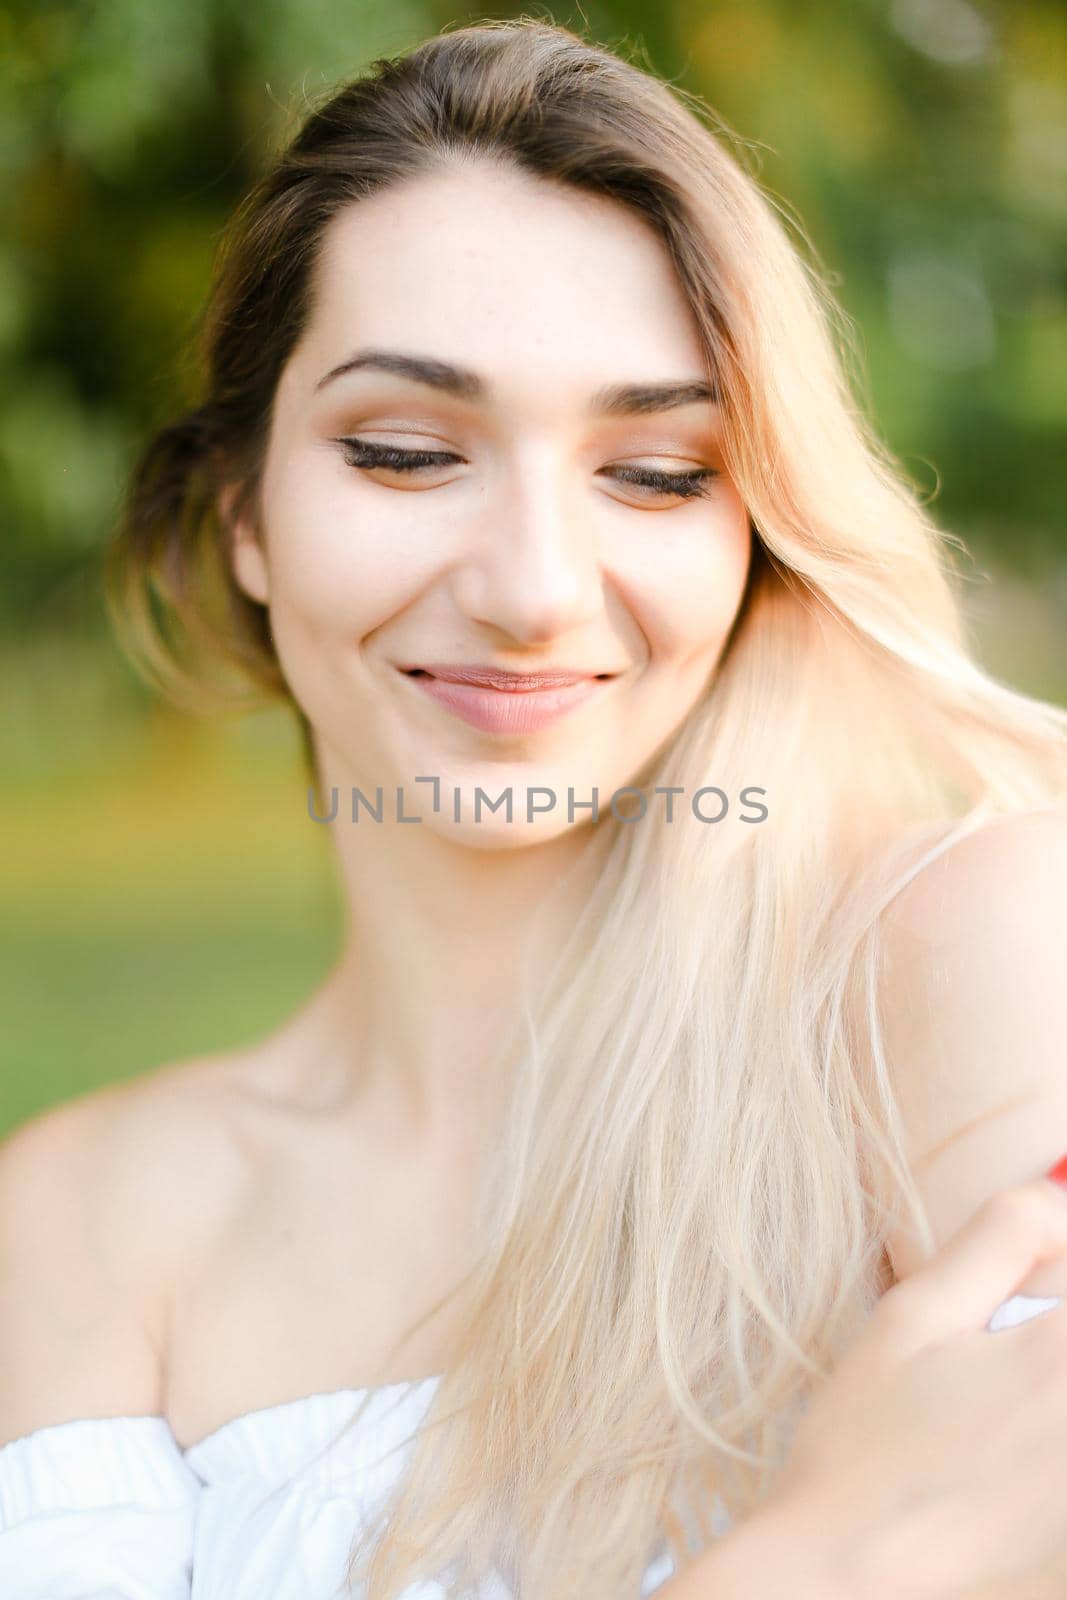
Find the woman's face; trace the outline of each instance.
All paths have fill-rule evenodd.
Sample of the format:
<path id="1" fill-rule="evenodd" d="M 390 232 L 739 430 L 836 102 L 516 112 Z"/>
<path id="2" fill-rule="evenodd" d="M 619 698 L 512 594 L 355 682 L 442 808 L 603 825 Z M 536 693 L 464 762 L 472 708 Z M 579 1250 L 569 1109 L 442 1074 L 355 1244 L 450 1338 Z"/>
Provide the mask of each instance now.
<path id="1" fill-rule="evenodd" d="M 743 596 L 751 551 L 748 515 L 723 466 L 717 405 L 686 389 L 708 383 L 698 332 L 661 241 L 621 205 L 483 163 L 428 175 L 354 205 L 333 220 L 323 241 L 310 320 L 279 381 L 262 484 L 262 529 L 235 526 L 234 569 L 244 590 L 267 605 L 281 667 L 316 736 L 325 787 L 340 785 L 339 824 L 350 814 L 350 787 L 384 794 L 385 817 L 395 817 L 398 785 L 405 814 L 475 847 L 538 843 L 588 824 L 594 790 L 602 812 L 678 727 L 707 687 Z M 548 694 L 452 686 L 410 668 L 582 674 L 578 688 Z M 373 450 L 434 453 L 430 463 L 408 470 Z M 655 472 L 701 476 L 667 487 L 634 481 Z M 511 789 L 512 821 L 503 805 L 474 814 L 478 787 L 493 803 Z M 638 392 L 680 385 L 676 396 Z"/>

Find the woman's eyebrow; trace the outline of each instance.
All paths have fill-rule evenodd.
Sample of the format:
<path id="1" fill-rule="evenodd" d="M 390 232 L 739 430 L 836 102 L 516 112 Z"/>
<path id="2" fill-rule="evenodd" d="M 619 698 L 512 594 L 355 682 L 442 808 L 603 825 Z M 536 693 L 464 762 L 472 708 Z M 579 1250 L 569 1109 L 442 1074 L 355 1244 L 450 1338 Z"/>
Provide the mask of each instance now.
<path id="1" fill-rule="evenodd" d="M 490 387 L 482 377 L 471 370 L 438 360 L 389 350 L 370 349 L 360 351 L 324 375 L 315 385 L 315 393 L 336 379 L 358 370 L 370 369 L 383 371 L 415 381 L 468 402 L 485 401 L 490 397 Z M 716 387 L 702 378 L 683 381 L 610 385 L 597 391 L 592 400 L 591 413 L 603 416 L 628 416 L 655 413 L 697 403 L 717 403 L 718 397 Z"/>

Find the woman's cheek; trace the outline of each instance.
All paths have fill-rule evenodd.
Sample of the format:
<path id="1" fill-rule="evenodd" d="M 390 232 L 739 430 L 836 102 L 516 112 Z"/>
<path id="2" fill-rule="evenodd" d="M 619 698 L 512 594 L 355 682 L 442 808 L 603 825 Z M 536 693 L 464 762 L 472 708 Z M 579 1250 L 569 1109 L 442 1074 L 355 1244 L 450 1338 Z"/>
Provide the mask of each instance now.
<path id="1" fill-rule="evenodd" d="M 432 574 L 433 564 L 425 530 L 416 529 L 410 515 L 387 514 L 350 489 L 342 493 L 332 484 L 329 489 L 298 483 L 276 497 L 272 526 L 272 597 L 279 615 L 290 614 L 306 627 L 318 627 L 325 633 L 361 634 L 381 625 L 421 591 Z"/>
<path id="2" fill-rule="evenodd" d="M 746 515 L 739 503 L 723 508 L 723 514 L 671 532 L 669 537 L 650 542 L 641 557 L 616 570 L 615 583 L 647 639 L 652 662 L 683 664 L 704 656 L 710 661 L 721 648 L 739 608 L 746 586 L 751 554 L 751 536 Z"/>

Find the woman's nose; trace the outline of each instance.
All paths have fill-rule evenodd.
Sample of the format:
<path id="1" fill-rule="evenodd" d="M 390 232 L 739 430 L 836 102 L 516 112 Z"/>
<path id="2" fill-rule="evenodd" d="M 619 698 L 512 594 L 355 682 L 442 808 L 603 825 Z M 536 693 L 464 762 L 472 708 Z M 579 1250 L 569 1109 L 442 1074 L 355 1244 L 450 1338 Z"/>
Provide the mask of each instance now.
<path id="1" fill-rule="evenodd" d="M 589 513 L 576 505 L 576 495 L 543 479 L 519 492 L 513 486 L 496 507 L 486 505 L 483 523 L 472 537 L 468 553 L 454 570 L 455 597 L 465 616 L 528 643 L 542 642 L 598 615 L 603 607 L 603 582 Z"/>

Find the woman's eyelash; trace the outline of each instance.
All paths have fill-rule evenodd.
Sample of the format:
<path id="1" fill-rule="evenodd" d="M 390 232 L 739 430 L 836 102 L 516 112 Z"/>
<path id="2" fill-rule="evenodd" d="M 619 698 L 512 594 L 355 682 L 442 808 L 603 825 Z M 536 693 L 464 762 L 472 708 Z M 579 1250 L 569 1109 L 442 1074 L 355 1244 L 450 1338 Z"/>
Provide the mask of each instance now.
<path id="1" fill-rule="evenodd" d="M 458 462 L 461 458 L 453 453 L 421 450 L 417 451 L 376 444 L 353 438 L 338 440 L 345 447 L 345 456 L 351 465 L 362 467 L 385 467 L 400 471 L 410 471 L 434 465 L 444 465 Z"/>
<path id="2" fill-rule="evenodd" d="M 406 450 L 349 437 L 336 441 L 344 447 L 345 458 L 349 465 L 362 468 L 381 467 L 403 472 L 456 463 L 463 459 L 451 452 L 420 450 Z M 622 481 L 663 493 L 670 493 L 686 498 L 708 495 L 710 491 L 709 481 L 719 476 L 718 469 L 702 468 L 679 472 L 670 472 L 659 469 L 618 466 L 612 474 Z"/>
<path id="3" fill-rule="evenodd" d="M 613 469 L 614 475 L 622 481 L 654 489 L 659 492 L 678 494 L 684 498 L 706 495 L 710 492 L 708 481 L 718 476 L 718 470 L 711 468 L 694 469 L 682 472 L 671 472 L 657 469 L 620 466 Z"/>

